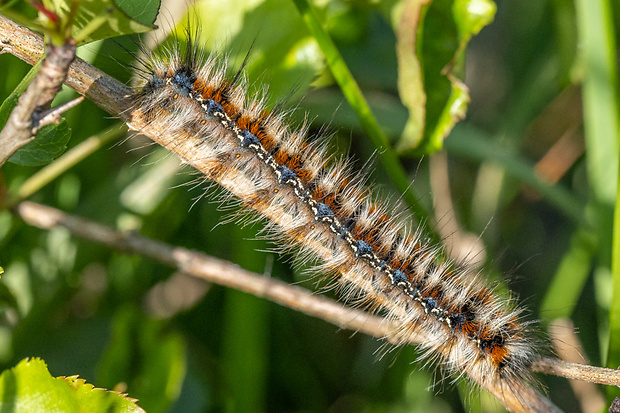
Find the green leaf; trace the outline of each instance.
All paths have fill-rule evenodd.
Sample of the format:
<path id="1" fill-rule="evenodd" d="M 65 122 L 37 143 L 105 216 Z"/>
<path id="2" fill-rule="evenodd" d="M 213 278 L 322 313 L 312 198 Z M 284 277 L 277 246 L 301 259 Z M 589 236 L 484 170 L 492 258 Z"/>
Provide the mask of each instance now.
<path id="1" fill-rule="evenodd" d="M 37 134 L 35 139 L 15 152 L 9 159 L 11 162 L 25 166 L 39 166 L 47 164 L 64 153 L 71 135 L 71 130 L 64 118 L 56 125 L 48 125 L 42 128 Z"/>
<path id="2" fill-rule="evenodd" d="M 145 411 L 135 404 L 135 400 L 126 397 L 120 394 L 102 389 L 98 389 L 75 376 L 54 378 L 50 374 L 43 359 L 23 359 L 16 367 L 5 371 L 0 375 L 0 409 L 15 413 L 46 412 L 89 413 L 106 413 L 121 412 L 126 413 Z"/>
<path id="3" fill-rule="evenodd" d="M 477 34 L 486 26 L 492 22 L 496 11 L 496 6 L 494 2 L 490 0 L 455 0 L 452 8 L 453 16 L 458 28 L 460 40 L 459 48 L 464 49 L 472 36 Z"/>
<path id="4" fill-rule="evenodd" d="M 612 292 L 609 303 L 609 344 L 607 358 L 607 366 L 616 369 L 620 364 L 620 216 L 618 164 L 620 147 L 619 117 L 620 103 L 618 88 L 618 71 L 614 31 L 614 22 L 611 17 L 611 2 L 607 0 L 579 0 L 576 4 L 581 56 L 584 72 L 583 98 L 587 172 L 593 198 L 594 213 L 592 219 L 600 238 L 601 252 L 597 272 L 601 274 L 611 274 L 613 278 Z M 609 401 L 620 395 L 618 388 L 609 387 L 607 391 Z M 597 296 L 600 305 L 604 305 L 607 291 Z"/>
<path id="5" fill-rule="evenodd" d="M 459 80 L 462 70 L 465 49 L 470 39 L 493 20 L 496 9 L 495 3 L 491 0 L 409 0 L 404 7 L 397 30 L 397 54 L 399 61 L 399 91 L 403 104 L 409 109 L 410 117 L 400 139 L 395 146 L 398 151 L 419 154 L 427 154 L 442 149 L 444 139 L 450 132 L 456 123 L 464 118 L 469 101 L 468 88 Z"/>
<path id="6" fill-rule="evenodd" d="M 423 18 L 423 10 L 431 0 L 424 0 L 419 2 L 408 1 L 405 6 L 396 32 L 397 40 L 398 74 L 398 87 L 402 103 L 409 109 L 409 117 L 398 146 L 405 148 L 409 146 L 417 147 L 424 132 L 426 108 L 426 94 L 424 88 L 422 64 L 415 50 L 418 42 L 418 28 Z"/>
<path id="7" fill-rule="evenodd" d="M 117 0 L 113 3 L 120 9 L 131 19 L 145 26 L 152 26 L 156 19 L 161 5 L 159 0 L 142 0 L 138 1 L 134 0 Z"/>

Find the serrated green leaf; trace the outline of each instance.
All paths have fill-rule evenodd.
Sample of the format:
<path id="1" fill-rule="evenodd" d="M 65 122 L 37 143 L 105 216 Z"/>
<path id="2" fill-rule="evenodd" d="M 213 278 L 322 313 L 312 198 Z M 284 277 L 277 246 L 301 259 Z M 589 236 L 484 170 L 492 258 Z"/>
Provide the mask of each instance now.
<path id="1" fill-rule="evenodd" d="M 0 375 L 0 410 L 5 411 L 10 411 L 14 413 L 48 412 L 85 413 L 111 413 L 116 412 L 131 413 L 145 412 L 133 400 L 118 393 L 96 388 L 92 385 L 77 377 L 63 377 L 55 378 L 51 376 L 44 361 L 40 359 L 23 359 L 16 367 L 5 371 Z"/>
<path id="2" fill-rule="evenodd" d="M 496 8 L 495 3 L 491 0 L 411 0 L 406 3 L 397 32 L 398 44 L 397 48 L 399 63 L 399 91 L 403 103 L 409 109 L 410 117 L 400 138 L 396 145 L 396 149 L 401 152 L 424 154 L 432 153 L 442 148 L 444 139 L 450 132 L 456 123 L 464 118 L 469 100 L 468 88 L 459 79 L 465 49 L 470 39 L 493 20 Z"/>

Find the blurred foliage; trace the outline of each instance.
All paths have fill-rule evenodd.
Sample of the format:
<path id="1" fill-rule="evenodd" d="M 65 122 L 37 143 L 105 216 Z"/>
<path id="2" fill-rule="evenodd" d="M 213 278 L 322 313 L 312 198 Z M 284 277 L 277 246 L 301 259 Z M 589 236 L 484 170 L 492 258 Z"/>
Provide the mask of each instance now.
<path id="1" fill-rule="evenodd" d="M 496 402 L 443 381 L 429 369 L 420 368 L 415 350 L 405 347 L 385 354 L 380 342 L 238 292 L 201 284 L 138 256 L 129 256 L 72 237 L 60 228 L 46 232 L 27 226 L 8 211 L 0 211 L 0 263 L 5 270 L 0 285 L 0 365 L 6 369 L 25 357 L 43 357 L 54 375 L 78 374 L 94 385 L 125 391 L 149 411 L 191 412 L 206 411 L 387 411 L 394 412 L 503 411 Z M 470 40 L 462 59 L 460 76 L 470 93 L 467 118 L 456 126 L 446 140 L 452 208 L 461 230 L 480 235 L 485 247 L 484 271 L 492 278 L 505 281 L 529 309 L 529 318 L 546 323 L 559 316 L 572 317 L 591 363 L 603 365 L 609 328 L 607 323 L 611 278 L 609 268 L 610 241 L 598 228 L 588 153 L 590 143 L 584 136 L 581 84 L 591 75 L 578 49 L 580 23 L 573 1 L 566 0 L 498 0 L 494 21 Z M 219 211 L 212 190 L 194 206 L 204 189 L 178 187 L 193 179 L 172 158 L 140 137 L 105 146 L 29 198 L 99 222 L 230 260 L 254 271 L 314 289 L 317 283 L 289 265 L 288 259 L 263 252 L 269 246 L 254 239 L 261 226 L 220 225 L 231 213 Z M 191 15 L 201 21 L 206 50 L 228 54 L 232 73 L 252 47 L 247 74 L 253 93 L 270 84 L 269 104 L 293 108 L 292 121 L 302 122 L 307 112 L 316 133 L 328 123 L 335 153 L 350 152 L 360 166 L 377 151 L 326 69 L 320 49 L 290 0 L 224 2 L 204 0 Z M 403 1 L 315 1 L 316 10 L 392 145 L 398 145 L 410 115 L 399 95 L 396 37 Z M 124 50 L 136 50 L 135 41 L 114 39 L 87 44 L 77 53 L 114 77 L 130 82 L 131 55 Z M 72 130 L 69 149 L 117 122 L 87 100 L 65 116 Z M 429 157 L 400 159 L 422 202 L 431 211 L 430 162 Z M 0 98 L 7 99 L 30 68 L 10 55 L 1 55 Z M 0 170 L 0 193 L 16 194 L 38 168 L 8 163 Z M 542 377 L 552 399 L 567 412 L 580 411 L 566 381 Z M 397 197 L 383 168 L 377 165 L 370 176 L 383 196 Z M 171 27 L 173 4 L 163 6 L 162 28 Z M 422 62 L 424 70 L 444 68 L 429 53 Z M 76 96 L 67 89 L 58 96 L 57 105 Z M 435 0 L 458 9 L 468 2 Z M 620 16 L 618 3 L 611 2 L 613 16 Z M 440 98 L 449 100 L 450 83 Z M 426 388 L 436 380 L 436 395 Z M 601 175 L 598 180 L 615 180 L 614 176 Z M 447 224 L 438 216 L 439 227 Z"/>

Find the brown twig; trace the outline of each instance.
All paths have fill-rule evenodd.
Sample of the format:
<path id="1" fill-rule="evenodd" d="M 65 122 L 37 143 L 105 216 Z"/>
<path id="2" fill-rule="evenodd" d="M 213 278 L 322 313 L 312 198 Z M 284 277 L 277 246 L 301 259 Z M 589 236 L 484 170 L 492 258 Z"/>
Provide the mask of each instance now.
<path id="1" fill-rule="evenodd" d="M 533 371 L 565 378 L 573 380 L 581 380 L 594 383 L 612 386 L 620 386 L 620 370 L 616 370 L 612 369 L 568 362 L 553 358 L 543 358 L 533 363 L 531 370 Z"/>
<path id="2" fill-rule="evenodd" d="M 50 110 L 51 102 L 59 91 L 67 76 L 69 66 L 75 58 L 76 47 L 75 42 L 69 41 L 60 47 L 52 44 L 47 44 L 47 55 L 43 61 L 39 71 L 24 93 L 20 97 L 17 104 L 11 113 L 4 128 L 0 133 L 0 165 L 4 164 L 14 152 L 34 139 L 37 132 L 42 127 L 49 124 L 58 122 L 62 113 L 80 102 L 81 98 Z M 11 45 L 12 39 L 3 36 L 0 40 L 0 46 L 3 52 L 10 52 L 15 49 Z M 32 36 L 27 36 L 32 40 Z"/>
<path id="3" fill-rule="evenodd" d="M 41 113 L 34 117 L 36 118 L 33 123 L 34 125 L 32 130 L 34 135 L 43 127 L 51 124 L 58 123 L 61 119 L 63 113 L 76 106 L 84 100 L 83 95 L 70 101 L 56 107 L 40 112 Z"/>
<path id="4" fill-rule="evenodd" d="M 16 206 L 15 211 L 29 225 L 44 229 L 63 227 L 76 236 L 103 244 L 114 249 L 147 257 L 195 277 L 261 297 L 314 317 L 320 318 L 344 329 L 359 331 L 375 337 L 390 339 L 395 329 L 389 321 L 360 310 L 349 308 L 340 303 L 297 286 L 293 286 L 278 280 L 247 271 L 232 263 L 183 248 L 172 246 L 143 237 L 130 232 L 121 232 L 100 224 L 68 214 L 56 209 L 31 202 L 25 201 Z"/>
<path id="5" fill-rule="evenodd" d="M 111 245 L 119 244 L 125 250 L 137 252 L 174 266 L 187 273 L 202 274 L 201 277 L 269 299 L 311 315 L 322 318 L 344 328 L 349 328 L 377 336 L 402 341 L 404 337 L 393 337 L 394 331 L 390 323 L 383 319 L 335 303 L 327 304 L 330 300 L 312 295 L 304 290 L 264 277 L 243 279 L 230 276 L 231 264 L 200 255 L 181 248 L 171 247 L 153 241 L 136 243 L 136 237 L 103 230 L 93 223 L 69 216 L 53 209 L 22 201 L 16 210 L 28 222 L 46 228 L 61 224 L 83 237 L 96 233 L 101 235 L 99 241 Z M 130 128 L 138 131 L 176 154 L 185 161 L 275 223 L 285 226 L 288 220 L 295 219 L 283 211 L 267 213 L 268 209 L 253 193 L 252 185 L 244 175 L 234 170 L 227 170 L 227 174 L 214 174 L 218 166 L 211 163 L 204 163 L 186 156 L 193 151 L 191 139 L 184 142 L 170 142 L 150 125 L 143 122 L 129 109 L 126 97 L 130 91 L 126 86 L 77 58 L 70 68 L 66 84 L 111 114 L 124 120 Z M 493 394 L 511 411 L 555 412 L 559 410 L 552 403 L 538 392 L 525 384 L 517 383 L 508 389 L 503 382 L 489 384 L 484 387 Z M 9 52 L 33 65 L 43 53 L 42 39 L 0 15 L 0 42 L 10 45 Z M 612 370 L 567 363 L 551 359 L 544 359 L 535 364 L 533 370 L 562 376 L 611 384 L 616 384 L 620 382 Z M 308 247 L 319 257 L 325 257 L 331 252 L 317 243 Z M 258 277 L 233 265 L 237 274 Z M 390 308 L 391 313 L 407 317 L 403 309 Z M 406 336 L 408 342 L 417 343 L 419 338 Z"/>

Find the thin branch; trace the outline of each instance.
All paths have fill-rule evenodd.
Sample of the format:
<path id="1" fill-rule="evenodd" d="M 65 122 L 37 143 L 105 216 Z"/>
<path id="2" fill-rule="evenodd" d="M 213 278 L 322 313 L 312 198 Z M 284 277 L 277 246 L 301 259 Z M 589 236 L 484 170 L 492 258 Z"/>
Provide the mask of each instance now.
<path id="1" fill-rule="evenodd" d="M 42 127 L 52 124 L 57 123 L 61 120 L 63 113 L 76 106 L 84 100 L 83 96 L 74 99 L 59 106 L 41 112 L 39 115 L 35 116 L 34 125 L 32 131 L 35 135 Z"/>
<path id="2" fill-rule="evenodd" d="M 43 61 L 39 71 L 24 93 L 20 97 L 17 104 L 13 109 L 3 129 L 0 133 L 0 166 L 4 164 L 14 152 L 34 139 L 37 131 L 43 126 L 59 120 L 61 113 L 78 103 L 74 101 L 52 110 L 48 110 L 52 101 L 60 89 L 67 76 L 69 66 L 75 58 L 76 47 L 75 42 L 69 41 L 60 47 L 51 44 L 47 45 L 47 56 Z M 11 39 L 3 35 L 0 39 L 0 46 L 3 52 L 16 50 L 11 45 Z"/>
<path id="3" fill-rule="evenodd" d="M 79 237 L 103 244 L 110 248 L 125 252 L 138 254 L 175 268 L 189 275 L 220 285 L 236 289 L 274 302 L 284 306 L 324 320 L 342 328 L 359 331 L 372 336 L 390 339 L 396 329 L 389 321 L 360 310 L 349 308 L 340 303 L 297 286 L 293 286 L 276 279 L 267 277 L 242 269 L 238 265 L 197 252 L 159 242 L 137 235 L 132 232 L 122 232 L 94 222 L 68 214 L 53 208 L 24 200 L 16 206 L 15 211 L 27 224 L 44 229 L 62 227 Z"/>
<path id="4" fill-rule="evenodd" d="M 615 386 L 620 386 L 620 370 L 616 370 L 612 369 L 567 362 L 553 358 L 543 358 L 533 363 L 531 371 L 562 377 L 573 380 L 581 380 L 604 385 Z"/>

